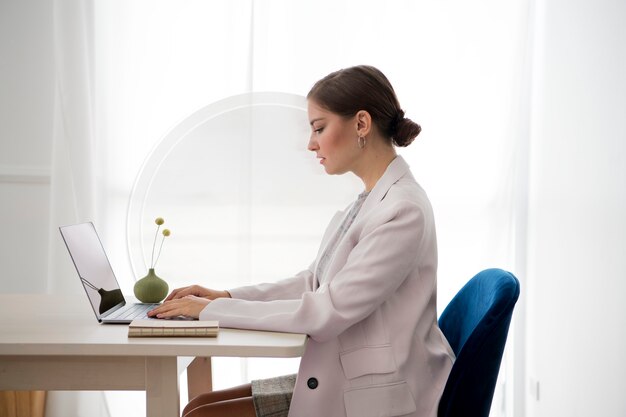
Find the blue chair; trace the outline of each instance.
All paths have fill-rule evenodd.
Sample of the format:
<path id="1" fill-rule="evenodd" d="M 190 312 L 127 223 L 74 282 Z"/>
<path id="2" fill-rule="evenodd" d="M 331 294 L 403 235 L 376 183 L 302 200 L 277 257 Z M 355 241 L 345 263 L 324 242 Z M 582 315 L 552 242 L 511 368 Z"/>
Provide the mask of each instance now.
<path id="1" fill-rule="evenodd" d="M 452 368 L 441 398 L 438 410 L 438 417 L 488 417 L 513 310 L 520 293 L 519 281 L 512 273 L 499 269 L 487 269 L 474 276 L 457 294 L 448 305 L 439 318 L 439 326 L 449 342 L 456 356 L 456 360 Z"/>

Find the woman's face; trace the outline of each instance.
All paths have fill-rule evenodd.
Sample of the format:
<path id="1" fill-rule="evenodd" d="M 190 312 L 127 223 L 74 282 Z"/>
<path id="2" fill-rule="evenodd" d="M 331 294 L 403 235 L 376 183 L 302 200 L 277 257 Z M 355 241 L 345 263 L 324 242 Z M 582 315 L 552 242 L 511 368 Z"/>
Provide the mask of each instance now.
<path id="1" fill-rule="evenodd" d="M 357 126 L 356 117 L 350 118 L 345 118 L 329 111 L 319 106 L 312 100 L 308 100 L 308 116 L 312 132 L 308 145 L 308 150 L 315 152 L 318 158 L 328 174 L 342 174 L 349 171 L 353 171 L 360 153 L 357 140 Z"/>

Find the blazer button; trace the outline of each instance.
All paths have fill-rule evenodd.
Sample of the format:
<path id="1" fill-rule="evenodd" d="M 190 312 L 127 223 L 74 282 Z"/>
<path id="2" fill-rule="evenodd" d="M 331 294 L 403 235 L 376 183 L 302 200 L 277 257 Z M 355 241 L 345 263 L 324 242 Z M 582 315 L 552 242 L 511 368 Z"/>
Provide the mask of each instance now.
<path id="1" fill-rule="evenodd" d="M 307 382 L 307 386 L 312 390 L 317 388 L 318 386 L 318 381 L 317 379 L 312 377 L 313 378 L 309 378 Z"/>

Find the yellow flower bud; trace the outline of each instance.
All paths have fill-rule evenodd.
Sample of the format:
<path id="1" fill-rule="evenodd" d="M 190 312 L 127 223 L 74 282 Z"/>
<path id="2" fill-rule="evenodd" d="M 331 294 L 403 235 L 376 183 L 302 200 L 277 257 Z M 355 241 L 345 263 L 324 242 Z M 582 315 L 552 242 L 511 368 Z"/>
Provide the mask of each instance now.
<path id="1" fill-rule="evenodd" d="M 170 236 L 171 233 L 169 229 L 164 229 L 162 232 L 165 237 Z"/>
<path id="2" fill-rule="evenodd" d="M 164 219 L 160 217 L 159 217 L 155 219 L 155 223 L 160 226 L 160 225 L 164 224 Z"/>

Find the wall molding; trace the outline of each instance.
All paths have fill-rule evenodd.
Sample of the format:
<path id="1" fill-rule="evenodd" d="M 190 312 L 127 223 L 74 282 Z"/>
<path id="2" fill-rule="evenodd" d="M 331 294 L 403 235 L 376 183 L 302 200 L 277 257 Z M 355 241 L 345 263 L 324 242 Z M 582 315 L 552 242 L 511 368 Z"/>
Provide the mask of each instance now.
<path id="1" fill-rule="evenodd" d="M 0 164 L 0 183 L 39 184 L 49 184 L 50 182 L 51 170 L 49 166 L 38 166 L 18 165 Z"/>

